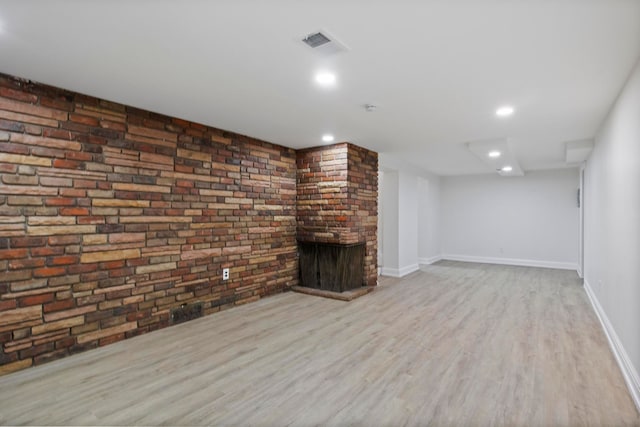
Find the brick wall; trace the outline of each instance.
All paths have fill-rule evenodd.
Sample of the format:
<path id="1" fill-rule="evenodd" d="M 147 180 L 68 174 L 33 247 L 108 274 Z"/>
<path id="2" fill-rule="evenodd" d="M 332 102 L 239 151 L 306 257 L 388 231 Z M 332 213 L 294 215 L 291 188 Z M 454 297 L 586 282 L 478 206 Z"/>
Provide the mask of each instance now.
<path id="1" fill-rule="evenodd" d="M 348 185 L 352 215 L 350 221 L 351 226 L 357 226 L 359 235 L 363 237 L 366 246 L 364 267 L 366 284 L 370 286 L 377 285 L 378 272 L 377 259 L 377 237 L 378 207 L 377 203 L 378 197 L 378 153 L 353 145 L 348 143 Z"/>
<path id="2" fill-rule="evenodd" d="M 0 74 L 0 342 L 0 374 L 168 326 L 170 309 L 191 301 L 203 301 L 205 314 L 281 291 L 297 283 L 296 224 L 296 154 L 293 150 L 193 123 L 6 76 Z M 221 269 L 230 267 L 231 280 L 221 281 Z"/>
<path id="3" fill-rule="evenodd" d="M 365 243 L 365 284 L 371 286 L 377 285 L 377 213 L 378 153 L 347 143 L 301 150 L 297 151 L 297 236 L 300 241 L 344 244 Z"/>

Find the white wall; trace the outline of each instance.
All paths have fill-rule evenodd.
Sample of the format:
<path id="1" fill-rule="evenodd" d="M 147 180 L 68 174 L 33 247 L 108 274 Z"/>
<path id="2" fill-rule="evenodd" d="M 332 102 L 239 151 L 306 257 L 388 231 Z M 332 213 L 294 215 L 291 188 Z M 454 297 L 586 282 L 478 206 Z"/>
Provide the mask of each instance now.
<path id="1" fill-rule="evenodd" d="M 579 209 L 577 205 L 577 191 L 579 187 L 579 169 L 573 169 L 528 172 L 522 177 L 501 177 L 496 174 L 448 177 L 441 177 L 441 214 L 443 258 L 467 261 L 577 269 L 579 233 Z"/>
<path id="2" fill-rule="evenodd" d="M 399 185 L 398 189 L 399 207 L 399 263 L 400 275 L 404 276 L 409 273 L 418 270 L 418 201 L 419 197 L 418 190 L 418 177 L 405 171 L 401 170 L 399 173 Z"/>
<path id="3" fill-rule="evenodd" d="M 640 368 L 640 66 L 639 62 L 595 139 L 595 147 L 585 166 L 584 201 L 585 205 L 584 266 L 585 287 L 604 326 L 638 408 L 640 409 L 640 381 L 638 375 Z"/>
<path id="4" fill-rule="evenodd" d="M 432 262 L 439 259 L 440 250 L 439 215 L 439 177 L 397 160 L 392 155 L 380 153 L 380 169 L 382 173 L 382 183 L 379 196 L 380 204 L 382 237 L 378 240 L 382 247 L 382 275 L 401 277 L 417 270 L 420 262 Z"/>
<path id="5" fill-rule="evenodd" d="M 441 259 L 440 211 L 440 177 L 436 176 L 431 176 L 427 177 L 421 176 L 418 179 L 418 193 L 419 197 L 418 208 L 418 259 L 420 264 L 430 264 Z"/>
<path id="6" fill-rule="evenodd" d="M 398 172 L 389 170 L 382 170 L 381 186 L 379 189 L 379 207 L 381 227 L 381 233 L 379 233 L 379 241 L 381 256 L 380 265 L 383 272 L 389 268 L 393 268 L 397 269 L 399 264 L 398 237 L 398 190 Z"/>

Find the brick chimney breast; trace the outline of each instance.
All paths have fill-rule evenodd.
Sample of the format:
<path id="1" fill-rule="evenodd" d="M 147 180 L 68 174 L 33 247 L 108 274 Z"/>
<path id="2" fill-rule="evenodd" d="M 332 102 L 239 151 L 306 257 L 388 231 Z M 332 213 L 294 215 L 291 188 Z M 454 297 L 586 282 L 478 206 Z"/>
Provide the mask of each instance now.
<path id="1" fill-rule="evenodd" d="M 297 169 L 297 238 L 299 242 L 311 242 L 348 245 L 358 243 L 365 243 L 364 285 L 372 286 L 377 284 L 377 208 L 378 174 L 378 153 L 347 143 L 340 143 L 334 145 L 311 148 L 297 151 L 296 155 Z"/>

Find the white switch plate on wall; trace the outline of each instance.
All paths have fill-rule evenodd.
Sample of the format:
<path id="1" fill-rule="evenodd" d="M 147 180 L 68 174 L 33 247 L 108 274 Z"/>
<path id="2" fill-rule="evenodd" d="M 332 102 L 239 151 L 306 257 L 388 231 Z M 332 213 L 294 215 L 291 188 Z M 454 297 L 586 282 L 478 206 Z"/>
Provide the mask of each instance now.
<path id="1" fill-rule="evenodd" d="M 228 280 L 229 278 L 229 268 L 224 268 L 223 271 L 223 280 Z"/>

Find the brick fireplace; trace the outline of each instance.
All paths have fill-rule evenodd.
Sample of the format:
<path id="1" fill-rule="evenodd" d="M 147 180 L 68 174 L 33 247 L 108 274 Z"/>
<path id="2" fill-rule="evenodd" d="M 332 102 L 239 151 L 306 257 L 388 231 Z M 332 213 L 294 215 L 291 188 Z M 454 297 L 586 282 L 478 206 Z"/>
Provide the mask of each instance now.
<path id="1" fill-rule="evenodd" d="M 179 307 L 197 307 L 205 315 L 290 289 L 299 283 L 298 241 L 343 245 L 363 244 L 362 284 L 376 285 L 377 154 L 350 144 L 298 151 L 253 138 L 17 78 L 0 74 L 0 375 L 172 325 L 172 313 Z M 229 280 L 222 279 L 223 268 L 231 271 Z"/>
<path id="2" fill-rule="evenodd" d="M 315 246 L 318 272 L 320 276 L 322 260 L 332 256 L 336 261 L 337 273 L 362 281 L 354 284 L 352 278 L 346 286 L 350 288 L 360 286 L 374 286 L 377 282 L 377 185 L 378 157 L 376 153 L 349 143 L 342 143 L 297 151 L 297 239 L 302 254 L 308 254 Z M 358 259 L 345 259 L 346 255 L 336 253 L 342 246 L 345 252 L 356 254 L 358 245 L 363 247 L 362 274 L 358 277 L 351 271 L 341 271 L 351 269 L 351 264 L 362 262 Z M 304 265 L 300 266 L 305 269 L 312 268 Z"/>

